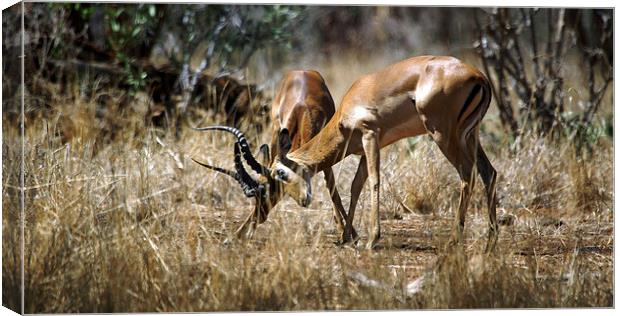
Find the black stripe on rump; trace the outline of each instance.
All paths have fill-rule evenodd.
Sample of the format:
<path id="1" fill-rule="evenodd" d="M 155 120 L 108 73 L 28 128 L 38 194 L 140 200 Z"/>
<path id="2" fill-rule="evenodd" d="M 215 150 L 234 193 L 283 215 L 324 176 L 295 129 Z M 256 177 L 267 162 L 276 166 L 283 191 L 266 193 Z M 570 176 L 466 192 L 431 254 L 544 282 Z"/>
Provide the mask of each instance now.
<path id="1" fill-rule="evenodd" d="M 458 116 L 457 121 L 460 122 L 462 117 L 469 105 L 472 101 L 473 99 L 480 90 L 481 89 L 481 85 L 480 84 L 476 84 L 468 96 Z"/>
<path id="2" fill-rule="evenodd" d="M 483 94 L 481 99 L 479 103 L 474 110 L 470 113 L 468 117 L 465 118 L 464 122 L 470 122 L 473 118 L 478 117 L 478 122 L 479 124 L 482 119 L 482 118 L 488 109 L 488 107 L 490 103 L 490 95 L 488 91 L 488 88 L 485 87 L 482 92 Z M 470 133 L 477 124 L 473 124 L 469 129 L 469 130 L 465 132 L 466 135 Z"/>

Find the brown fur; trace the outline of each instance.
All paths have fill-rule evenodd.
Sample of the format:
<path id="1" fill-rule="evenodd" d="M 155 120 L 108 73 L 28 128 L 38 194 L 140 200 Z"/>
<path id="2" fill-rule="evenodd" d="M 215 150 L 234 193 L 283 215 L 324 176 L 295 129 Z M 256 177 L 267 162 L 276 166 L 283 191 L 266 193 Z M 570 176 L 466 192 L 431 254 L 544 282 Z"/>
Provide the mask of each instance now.
<path id="1" fill-rule="evenodd" d="M 335 112 L 334 102 L 322 76 L 317 71 L 309 70 L 289 71 L 283 78 L 271 108 L 272 132 L 270 147 L 271 153 L 268 164 L 272 165 L 284 158 L 286 153 L 279 142 L 280 134 L 283 130 L 287 130 L 290 138 L 290 151 L 295 151 L 305 144 L 321 131 L 327 121 L 329 121 Z M 324 172 L 326 182 L 333 204 L 333 214 L 343 242 L 351 233 L 344 235 L 346 214 L 339 195 L 336 189 L 335 182 L 331 168 L 327 168 Z M 272 186 L 269 193 L 269 205 L 262 205 L 264 214 L 268 213 L 269 209 L 277 204 L 284 192 L 279 186 Z M 256 224 L 252 224 L 258 219 L 258 210 L 251 214 L 237 233 L 241 235 L 251 235 Z"/>
<path id="2" fill-rule="evenodd" d="M 337 111 L 321 132 L 296 150 L 287 155 L 290 163 L 273 172 L 287 173 L 287 177 L 295 180 L 285 184 L 296 188 L 303 179 L 291 173 L 312 173 L 327 169 L 350 154 L 363 155 L 351 188 L 352 196 L 346 224 L 347 230 L 351 230 L 357 200 L 367 177 L 371 183 L 371 207 L 368 248 L 373 247 L 380 237 L 379 210 L 379 170 L 380 164 L 379 149 L 400 139 L 429 133 L 448 160 L 453 164 L 461 178 L 461 198 L 456 218 L 456 227 L 453 243 L 461 242 L 466 209 L 474 182 L 473 169 L 476 165 L 486 186 L 490 224 L 487 250 L 492 250 L 497 239 L 497 223 L 495 217 L 495 183 L 496 173 L 480 146 L 478 138 L 478 125 L 486 112 L 491 98 L 489 82 L 480 71 L 452 57 L 442 56 L 422 56 L 411 58 L 392 65 L 376 73 L 363 76 L 354 83 L 345 95 Z M 310 184 L 307 180 L 305 184 L 309 189 Z M 475 88 L 479 93 L 471 93 Z"/>

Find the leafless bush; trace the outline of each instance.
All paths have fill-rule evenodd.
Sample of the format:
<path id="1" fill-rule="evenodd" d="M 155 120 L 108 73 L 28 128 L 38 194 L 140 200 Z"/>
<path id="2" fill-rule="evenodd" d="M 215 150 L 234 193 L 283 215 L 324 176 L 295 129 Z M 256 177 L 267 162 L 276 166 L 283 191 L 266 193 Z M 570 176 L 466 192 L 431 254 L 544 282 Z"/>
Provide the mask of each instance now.
<path id="1" fill-rule="evenodd" d="M 571 132 L 578 130 L 575 125 L 583 127 L 590 124 L 602 101 L 609 84 L 613 79 L 613 72 L 610 61 L 612 51 L 606 49 L 612 39 L 612 24 L 611 10 L 521 9 L 496 8 L 477 11 L 476 20 L 479 36 L 476 46 L 486 72 L 492 79 L 496 101 L 503 126 L 515 139 L 530 129 L 543 135 L 569 127 Z M 583 110 L 576 116 L 569 115 L 570 111 L 566 106 L 567 94 L 567 80 L 583 79 L 569 73 L 565 66 L 572 57 L 579 58 L 587 70 L 586 75 L 587 88 L 583 93 Z"/>

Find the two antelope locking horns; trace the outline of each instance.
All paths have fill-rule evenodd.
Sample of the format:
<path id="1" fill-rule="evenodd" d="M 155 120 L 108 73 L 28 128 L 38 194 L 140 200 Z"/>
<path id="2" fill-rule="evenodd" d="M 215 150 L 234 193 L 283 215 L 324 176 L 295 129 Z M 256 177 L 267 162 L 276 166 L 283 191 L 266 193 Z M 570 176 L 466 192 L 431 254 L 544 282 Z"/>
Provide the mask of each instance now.
<path id="1" fill-rule="evenodd" d="M 247 140 L 239 130 L 225 126 L 214 126 L 196 129 L 202 131 L 222 130 L 231 133 L 237 138 L 234 148 L 235 172 L 200 163 L 206 167 L 233 177 L 242 187 L 247 196 L 256 198 L 255 210 L 238 231 L 239 235 L 251 236 L 256 224 L 264 221 L 269 211 L 285 193 L 302 206 L 307 206 L 312 198 L 311 177 L 318 172 L 323 172 L 332 197 L 334 217 L 343 242 L 355 241 L 358 237 L 352 225 L 356 206 L 362 187 L 368 179 L 371 185 L 371 205 L 367 248 L 374 248 L 381 235 L 379 217 L 380 149 L 401 139 L 428 133 L 458 173 L 461 180 L 460 200 L 456 215 L 455 226 L 450 244 L 462 244 L 465 216 L 474 183 L 474 167 L 478 171 L 485 185 L 489 218 L 489 228 L 486 251 L 494 250 L 498 235 L 495 190 L 496 173 L 479 142 L 479 125 L 487 111 L 491 100 L 490 82 L 479 70 L 453 57 L 441 56 L 420 56 L 407 59 L 387 67 L 375 73 L 362 76 L 351 85 L 336 112 L 331 97 L 323 79 L 317 71 L 292 71 L 285 76 L 273 101 L 271 115 L 274 126 L 272 134 L 269 166 L 264 166 L 252 155 Z M 362 157 L 351 185 L 351 199 L 348 213 L 344 210 L 336 189 L 331 167 L 352 153 Z M 244 170 L 241 156 L 260 177 L 254 177 Z"/>

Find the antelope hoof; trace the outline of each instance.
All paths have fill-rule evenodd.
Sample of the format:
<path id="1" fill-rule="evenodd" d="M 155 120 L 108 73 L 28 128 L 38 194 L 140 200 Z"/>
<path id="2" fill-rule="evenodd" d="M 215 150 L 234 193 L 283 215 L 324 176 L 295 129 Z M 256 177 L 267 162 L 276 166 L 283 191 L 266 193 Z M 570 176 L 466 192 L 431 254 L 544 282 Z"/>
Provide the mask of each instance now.
<path id="1" fill-rule="evenodd" d="M 337 245 L 342 246 L 346 246 L 357 245 L 358 242 L 360 238 L 359 237 L 357 233 L 353 227 L 347 227 L 342 230 L 339 229 L 340 237 L 339 235 L 339 240 L 334 243 Z"/>
<path id="2" fill-rule="evenodd" d="M 359 239 L 359 237 L 357 233 L 353 227 L 349 228 L 351 229 L 344 229 L 344 230 L 340 232 L 340 237 L 339 242 L 341 245 L 348 244 L 356 244 Z"/>
<path id="3" fill-rule="evenodd" d="M 370 238 L 366 245 L 366 249 L 371 250 L 376 248 L 378 243 L 379 238 Z"/>
<path id="4" fill-rule="evenodd" d="M 244 241 L 252 239 L 252 237 L 254 233 L 254 229 L 250 228 L 241 227 L 235 234 L 236 239 Z"/>
<path id="5" fill-rule="evenodd" d="M 359 237 L 355 229 L 353 228 L 351 228 L 351 239 L 355 241 L 359 240 Z"/>
<path id="6" fill-rule="evenodd" d="M 336 242 L 335 240 L 335 245 L 341 246 L 342 245 L 343 245 L 350 241 L 348 240 L 350 239 L 346 238 L 344 234 L 341 234 L 338 240 Z"/>
<path id="7" fill-rule="evenodd" d="M 375 241 L 369 241 L 368 243 L 367 241 L 366 248 L 368 250 L 372 250 L 376 248 L 377 246 L 377 242 Z"/>
<path id="8" fill-rule="evenodd" d="M 347 238 L 345 234 L 341 234 L 340 238 L 334 243 L 339 246 L 344 246 L 356 243 L 358 241 L 351 238 Z"/>
<path id="9" fill-rule="evenodd" d="M 360 239 L 358 235 L 356 234 L 352 234 L 354 235 L 350 238 L 348 238 L 344 241 L 343 241 L 341 245 L 344 246 L 356 246 L 358 243 Z"/>

